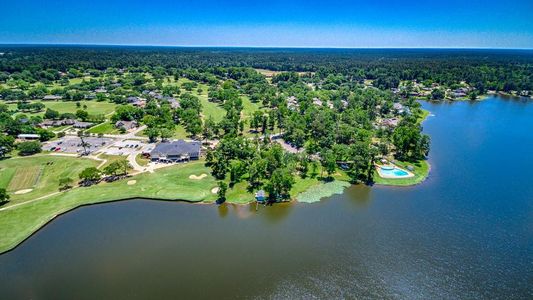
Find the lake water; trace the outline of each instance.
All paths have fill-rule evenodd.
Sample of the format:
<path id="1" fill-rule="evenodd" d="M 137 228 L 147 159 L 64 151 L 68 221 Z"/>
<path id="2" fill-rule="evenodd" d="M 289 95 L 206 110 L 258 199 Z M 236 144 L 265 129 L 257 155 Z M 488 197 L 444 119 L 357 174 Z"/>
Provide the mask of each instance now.
<path id="1" fill-rule="evenodd" d="M 291 204 L 266 207 L 224 205 L 220 206 L 148 201 L 144 200 L 114 203 L 82 208 L 58 218 L 13 251 L 0 256 L 0 291 L 2 299 L 80 299 L 241 298 L 401 298 L 409 299 L 498 298 L 533 298 L 533 179 L 529 175 L 533 169 L 533 101 L 494 97 L 479 103 L 464 102 L 435 104 L 423 103 L 434 115 L 424 123 L 424 130 L 432 136 L 431 171 L 429 179 L 419 186 L 403 188 L 353 186 L 344 193 L 314 204 Z"/>

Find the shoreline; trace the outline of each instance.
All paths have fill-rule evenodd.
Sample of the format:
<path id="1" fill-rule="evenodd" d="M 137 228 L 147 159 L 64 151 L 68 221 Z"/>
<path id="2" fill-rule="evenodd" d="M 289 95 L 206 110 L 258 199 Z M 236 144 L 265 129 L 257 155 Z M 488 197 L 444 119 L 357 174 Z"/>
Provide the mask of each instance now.
<path id="1" fill-rule="evenodd" d="M 141 190 L 133 190 L 139 188 L 139 182 L 146 180 L 149 187 L 154 178 L 159 182 L 156 178 L 168 176 L 165 172 L 175 172 L 176 170 L 165 168 L 161 174 L 147 179 L 146 174 L 142 173 L 127 178 L 127 180 L 136 180 L 137 184 L 124 187 L 129 189 L 122 192 L 128 197 L 121 197 L 113 194 L 112 188 L 120 184 L 127 184 L 126 179 L 94 186 L 101 198 L 92 198 L 91 194 L 95 192 L 90 187 L 85 190 L 75 189 L 84 193 L 77 195 L 81 192 L 71 193 L 71 190 L 36 201 L 32 201 L 18 205 L 15 203 L 11 206 L 3 207 L 0 215 L 4 214 L 3 218 L 0 218 L 0 255 L 13 250 L 58 217 L 81 207 L 124 201 L 141 199 L 155 201 L 180 202 L 205 205 L 216 204 L 215 197 L 211 192 L 212 185 L 199 179 L 198 182 L 203 182 L 201 189 L 206 189 L 206 192 L 195 190 L 199 195 L 192 196 L 180 190 L 181 197 L 172 197 L 173 193 L 165 190 L 147 190 L 141 186 Z M 414 186 L 420 184 L 426 180 L 431 168 L 428 162 L 424 159 L 420 167 L 415 166 L 414 177 L 403 179 L 384 179 L 375 174 L 374 181 L 370 187 L 376 185 L 380 186 L 399 187 Z M 190 174 L 198 174 L 193 166 L 204 164 L 200 162 L 182 166 L 177 168 L 180 176 L 187 180 Z M 304 201 L 299 201 L 297 197 L 309 190 L 318 188 L 326 183 L 320 181 L 315 184 L 304 185 L 305 189 L 297 192 L 288 202 L 306 203 Z M 249 201 L 242 201 L 237 193 L 232 201 L 225 201 L 229 204 L 247 205 L 256 201 L 252 196 Z M 346 180 L 336 179 L 344 187 L 342 191 L 353 185 Z M 431 112 L 424 110 L 420 123 L 424 122 Z M 332 196 L 339 192 L 323 193 L 320 199 Z M 402 169 L 407 167 L 404 162 L 397 162 Z M 423 172 L 417 176 L 417 172 Z M 231 194 L 227 196 L 231 200 Z"/>

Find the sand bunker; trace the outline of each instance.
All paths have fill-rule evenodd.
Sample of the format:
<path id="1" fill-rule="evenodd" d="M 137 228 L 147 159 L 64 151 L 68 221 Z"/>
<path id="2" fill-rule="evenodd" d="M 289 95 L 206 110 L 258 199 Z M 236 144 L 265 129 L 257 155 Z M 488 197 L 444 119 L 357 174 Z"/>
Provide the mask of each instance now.
<path id="1" fill-rule="evenodd" d="M 132 185 L 136 184 L 137 181 L 135 180 L 129 180 L 127 183 L 127 185 Z"/>
<path id="2" fill-rule="evenodd" d="M 217 194 L 219 190 L 219 187 L 214 187 L 216 188 L 211 189 L 211 193 L 213 194 Z"/>
<path id="3" fill-rule="evenodd" d="M 208 176 L 205 173 L 198 176 L 196 175 L 191 175 L 190 174 L 189 179 L 197 180 L 200 180 Z"/>
<path id="4" fill-rule="evenodd" d="M 30 192 L 34 189 L 22 189 L 24 190 L 19 190 L 13 193 L 18 195 L 22 194 L 25 194 Z"/>

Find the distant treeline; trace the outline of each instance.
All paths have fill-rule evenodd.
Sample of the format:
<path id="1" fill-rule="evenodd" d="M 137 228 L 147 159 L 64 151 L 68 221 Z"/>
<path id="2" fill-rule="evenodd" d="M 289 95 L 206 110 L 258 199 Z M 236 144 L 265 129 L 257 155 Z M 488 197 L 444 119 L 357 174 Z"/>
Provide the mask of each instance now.
<path id="1" fill-rule="evenodd" d="M 192 68 L 212 73 L 214 67 L 249 67 L 280 71 L 315 72 L 324 78 L 331 74 L 341 74 L 353 80 L 377 79 L 381 88 L 397 87 L 401 80 L 431 81 L 444 85 L 450 85 L 464 81 L 482 91 L 488 89 L 508 91 L 533 90 L 533 51 L 529 50 L 435 49 L 279 49 L 257 48 L 207 48 L 96 46 L 0 46 L 0 81 L 5 80 L 13 75 L 27 81 L 55 80 L 55 71 L 66 72 L 73 68 L 81 70 L 116 68 L 162 68 L 167 71 Z"/>

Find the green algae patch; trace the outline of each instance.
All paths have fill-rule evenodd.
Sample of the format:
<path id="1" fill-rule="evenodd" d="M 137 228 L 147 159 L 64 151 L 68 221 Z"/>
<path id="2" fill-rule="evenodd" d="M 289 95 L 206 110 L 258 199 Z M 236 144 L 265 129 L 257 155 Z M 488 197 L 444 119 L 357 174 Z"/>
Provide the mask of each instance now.
<path id="1" fill-rule="evenodd" d="M 319 202 L 322 198 L 329 197 L 333 195 L 343 193 L 344 189 L 350 185 L 350 183 L 343 181 L 336 181 L 338 180 L 314 186 L 303 192 L 299 194 L 296 198 L 297 202 L 308 203 L 312 203 Z"/>

